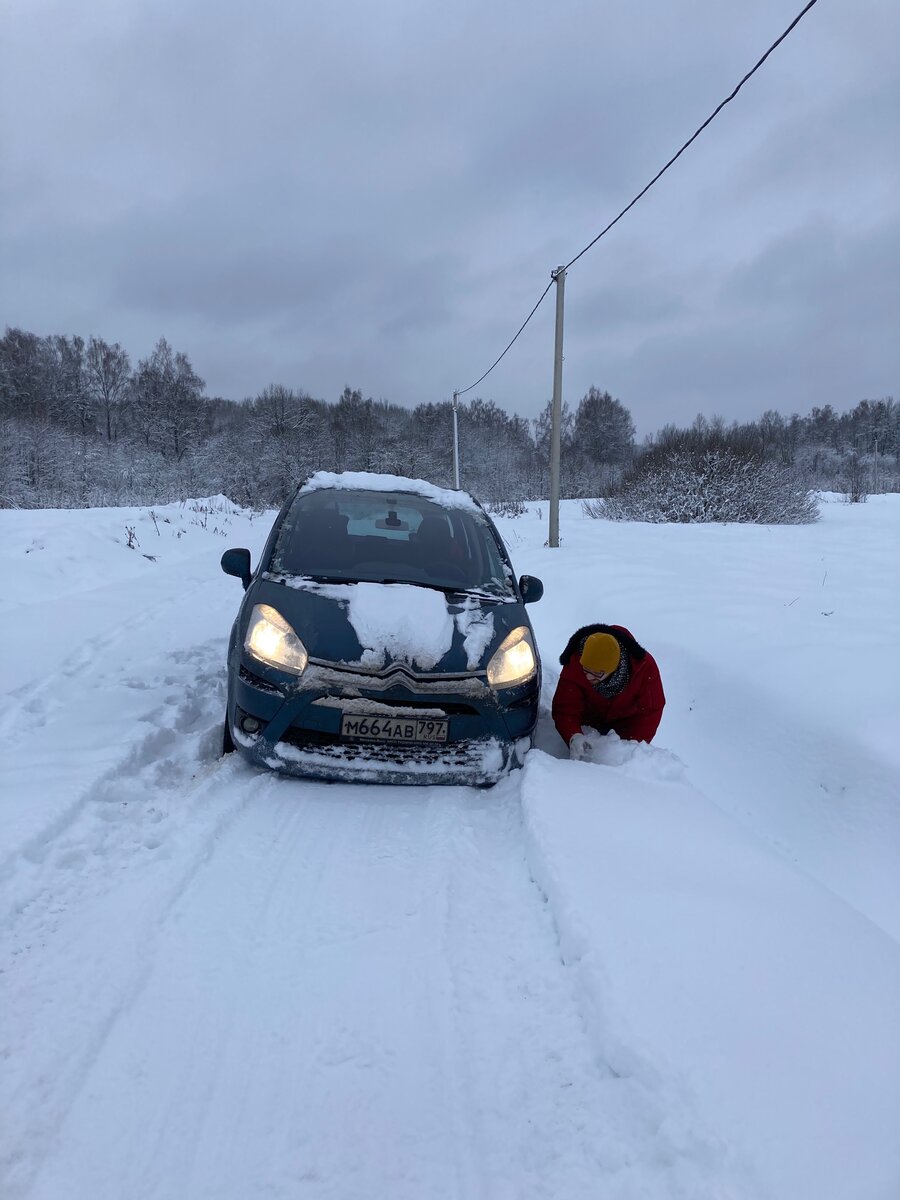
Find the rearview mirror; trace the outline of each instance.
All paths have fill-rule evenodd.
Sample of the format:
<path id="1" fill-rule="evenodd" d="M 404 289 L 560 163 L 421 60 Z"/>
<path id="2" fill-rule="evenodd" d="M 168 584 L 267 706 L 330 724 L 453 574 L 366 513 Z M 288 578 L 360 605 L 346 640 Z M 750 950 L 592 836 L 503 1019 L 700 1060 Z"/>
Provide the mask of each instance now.
<path id="1" fill-rule="evenodd" d="M 245 548 L 233 548 L 225 551 L 221 559 L 222 570 L 227 574 L 241 579 L 245 591 L 248 587 L 251 580 L 251 558 L 250 551 Z"/>
<path id="2" fill-rule="evenodd" d="M 523 603 L 527 604 L 536 602 L 542 598 L 544 590 L 544 586 L 541 580 L 537 577 L 529 575 L 522 575 L 519 580 L 519 586 L 522 597 Z"/>

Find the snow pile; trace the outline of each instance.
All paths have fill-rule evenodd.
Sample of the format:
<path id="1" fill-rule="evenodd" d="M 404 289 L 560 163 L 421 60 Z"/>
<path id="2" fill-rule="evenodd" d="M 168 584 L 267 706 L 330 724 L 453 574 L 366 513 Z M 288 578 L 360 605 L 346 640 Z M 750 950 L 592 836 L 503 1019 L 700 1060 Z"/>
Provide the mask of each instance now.
<path id="1" fill-rule="evenodd" d="M 666 781 L 680 780 L 684 777 L 685 767 L 675 755 L 665 749 L 644 743 L 624 741 L 613 732 L 605 736 L 586 726 L 583 730 L 587 745 L 586 761 L 602 766 L 619 768 L 623 775 L 639 779 Z"/>

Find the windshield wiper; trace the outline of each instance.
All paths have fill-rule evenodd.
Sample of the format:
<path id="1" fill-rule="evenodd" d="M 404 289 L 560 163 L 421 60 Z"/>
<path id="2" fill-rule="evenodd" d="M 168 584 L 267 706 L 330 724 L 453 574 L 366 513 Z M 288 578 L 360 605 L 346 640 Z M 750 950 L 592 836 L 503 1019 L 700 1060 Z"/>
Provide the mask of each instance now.
<path id="1" fill-rule="evenodd" d="M 358 580 L 319 574 L 299 573 L 284 571 L 273 573 L 266 573 L 265 577 L 272 582 L 286 585 L 288 580 L 294 579 L 326 584 L 347 584 L 356 583 Z"/>
<path id="2" fill-rule="evenodd" d="M 450 596 L 467 596 L 496 603 L 502 602 L 506 597 L 492 592 L 487 592 L 475 587 L 469 587 L 462 585 L 452 585 L 420 581 L 407 579 L 383 578 L 377 582 L 388 584 L 402 584 L 436 590 Z"/>

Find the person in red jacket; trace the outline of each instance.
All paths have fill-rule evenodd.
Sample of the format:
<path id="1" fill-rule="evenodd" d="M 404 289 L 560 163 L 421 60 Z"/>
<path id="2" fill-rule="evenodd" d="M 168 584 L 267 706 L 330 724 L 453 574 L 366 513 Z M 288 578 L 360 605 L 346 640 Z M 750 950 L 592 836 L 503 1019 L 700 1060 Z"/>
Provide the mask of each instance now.
<path id="1" fill-rule="evenodd" d="M 651 742 L 659 725 L 665 702 L 658 666 L 652 655 L 641 646 L 627 629 L 617 625 L 596 624 L 582 627 L 571 637 L 559 660 L 563 667 L 552 703 L 552 716 L 558 731 L 569 746 L 570 758 L 588 758 L 589 751 L 582 727 L 592 728 L 604 735 L 614 731 L 621 739 Z"/>

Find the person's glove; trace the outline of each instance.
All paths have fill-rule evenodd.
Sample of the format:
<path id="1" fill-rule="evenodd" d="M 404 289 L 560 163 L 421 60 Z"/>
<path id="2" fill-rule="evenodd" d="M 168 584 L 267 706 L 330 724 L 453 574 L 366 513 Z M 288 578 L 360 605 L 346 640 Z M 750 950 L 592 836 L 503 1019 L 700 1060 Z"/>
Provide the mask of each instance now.
<path id="1" fill-rule="evenodd" d="M 588 759 L 590 754 L 590 749 L 587 739 L 583 733 L 574 733 L 569 742 L 569 756 L 572 761 L 584 761 Z"/>

